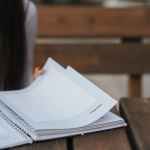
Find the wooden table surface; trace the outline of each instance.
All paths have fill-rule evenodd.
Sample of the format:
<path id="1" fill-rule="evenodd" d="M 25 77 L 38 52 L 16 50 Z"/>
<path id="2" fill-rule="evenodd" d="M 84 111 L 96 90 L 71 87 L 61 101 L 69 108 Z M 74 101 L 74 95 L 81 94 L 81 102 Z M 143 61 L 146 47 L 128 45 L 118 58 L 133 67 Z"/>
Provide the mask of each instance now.
<path id="1" fill-rule="evenodd" d="M 120 105 L 120 112 L 126 121 L 128 125 L 127 127 L 115 129 L 84 135 L 61 139 L 45 141 L 46 142 L 41 142 L 35 143 L 31 145 L 19 146 L 21 147 L 14 148 L 11 150 L 150 150 L 150 99 L 141 98 L 139 99 L 129 98 L 125 98 L 121 100 Z"/>
<path id="2" fill-rule="evenodd" d="M 134 150 L 150 150 L 150 99 L 148 98 L 123 98 L 121 101 L 120 105 L 120 109 L 122 116 L 124 116 L 125 119 L 128 124 L 127 132 L 132 146 Z"/>
<path id="3" fill-rule="evenodd" d="M 35 143 L 31 145 L 27 145 L 11 149 L 14 150 L 131 150 L 131 149 L 127 136 L 126 132 L 126 128 L 120 128 L 118 129 L 114 129 L 112 130 L 95 133 L 81 136 L 77 136 L 70 138 L 54 140 L 47 141 L 43 142 Z"/>
<path id="4" fill-rule="evenodd" d="M 77 136 L 62 139 L 52 140 L 41 142 L 35 143 L 31 145 L 26 145 L 14 148 L 11 150 L 150 150 L 150 99 L 146 99 L 142 98 L 138 99 L 130 98 L 123 98 L 120 102 L 120 112 L 126 121 L 128 125 L 127 127 L 109 130 L 95 133 Z M 115 108 L 113 112 L 117 113 Z"/>

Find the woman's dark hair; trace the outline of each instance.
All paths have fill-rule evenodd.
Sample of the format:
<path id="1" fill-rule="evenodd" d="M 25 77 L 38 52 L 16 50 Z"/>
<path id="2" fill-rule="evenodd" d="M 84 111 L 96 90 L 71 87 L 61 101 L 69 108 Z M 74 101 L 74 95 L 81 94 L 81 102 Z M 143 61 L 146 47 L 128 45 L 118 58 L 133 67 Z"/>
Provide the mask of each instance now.
<path id="1" fill-rule="evenodd" d="M 0 0 L 0 76 L 1 80 L 0 84 L 3 84 L 3 90 L 12 90 L 21 88 L 23 78 L 24 70 L 26 46 L 25 27 L 25 12 L 23 0 Z"/>

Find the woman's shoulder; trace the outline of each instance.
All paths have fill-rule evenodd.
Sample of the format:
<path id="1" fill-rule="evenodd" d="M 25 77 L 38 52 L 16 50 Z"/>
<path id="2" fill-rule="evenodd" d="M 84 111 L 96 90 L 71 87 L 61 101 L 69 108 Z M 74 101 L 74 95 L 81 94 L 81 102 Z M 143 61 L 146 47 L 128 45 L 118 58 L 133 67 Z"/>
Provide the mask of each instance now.
<path id="1" fill-rule="evenodd" d="M 32 1 L 28 0 L 24 0 L 24 5 L 26 16 L 26 22 L 30 22 L 32 19 L 32 18 L 36 17 L 37 13 L 37 11 L 35 5 Z"/>

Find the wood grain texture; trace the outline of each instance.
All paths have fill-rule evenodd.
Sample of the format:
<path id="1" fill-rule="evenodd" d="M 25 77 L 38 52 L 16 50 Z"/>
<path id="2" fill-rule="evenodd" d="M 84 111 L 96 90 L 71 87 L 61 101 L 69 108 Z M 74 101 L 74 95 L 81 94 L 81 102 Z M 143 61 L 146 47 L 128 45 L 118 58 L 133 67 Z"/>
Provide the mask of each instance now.
<path id="1" fill-rule="evenodd" d="M 150 150 L 150 113 L 150 99 L 138 99 L 128 98 L 124 99 L 126 98 L 122 99 L 120 105 L 121 113 L 124 117 L 128 123 L 128 135 L 131 141 L 132 146 L 134 150 Z"/>
<path id="2" fill-rule="evenodd" d="M 76 44 L 77 45 L 69 44 L 43 44 L 37 45 L 36 52 L 35 66 L 41 65 L 45 62 L 48 57 L 52 57 L 62 64 L 70 65 L 77 69 L 78 71 L 88 73 L 120 73 L 137 74 L 150 73 L 150 46 L 149 44 L 145 45 L 141 44 L 91 44 L 87 45 L 87 44 L 82 45 Z"/>
<path id="3" fill-rule="evenodd" d="M 79 37 L 89 37 L 87 36 L 93 37 L 97 36 L 102 37 L 149 37 L 150 35 L 150 10 L 148 7 L 122 8 L 121 9 L 117 8 L 104 8 L 97 6 L 54 6 L 56 5 L 50 6 L 40 5 L 38 6 L 39 20 L 39 36 L 58 37 L 78 36 Z"/>
<path id="4" fill-rule="evenodd" d="M 128 85 L 128 96 L 131 97 L 140 97 L 138 98 L 142 97 L 142 75 L 137 74 L 133 75 L 135 74 L 129 76 Z"/>
<path id="5" fill-rule="evenodd" d="M 32 144 L 33 145 L 29 145 L 21 146 L 16 148 L 10 149 L 13 150 L 67 150 L 66 141 L 67 140 L 62 139 L 60 140 L 55 140 L 40 142 Z"/>
<path id="6" fill-rule="evenodd" d="M 131 150 L 130 145 L 128 142 L 128 140 L 126 134 L 125 129 L 114 129 L 116 130 L 101 132 L 96 134 L 92 134 L 83 136 L 81 136 L 74 138 L 74 150 Z"/>

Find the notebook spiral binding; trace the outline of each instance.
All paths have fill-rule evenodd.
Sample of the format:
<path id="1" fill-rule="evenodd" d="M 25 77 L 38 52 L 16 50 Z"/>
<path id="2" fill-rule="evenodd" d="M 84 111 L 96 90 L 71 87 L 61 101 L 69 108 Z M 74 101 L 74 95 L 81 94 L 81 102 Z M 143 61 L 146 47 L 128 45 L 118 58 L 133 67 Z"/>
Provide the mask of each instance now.
<path id="1" fill-rule="evenodd" d="M 12 123 L 18 126 L 20 126 L 19 124 L 22 124 L 20 125 L 22 126 L 18 128 L 21 130 L 26 134 L 31 137 L 30 133 L 31 134 L 34 136 L 35 136 L 33 130 L 35 129 L 30 125 L 22 118 L 14 111 L 10 108 L 1 100 L 0 101 L 0 105 L 1 105 L 6 109 L 8 109 L 6 110 L 10 112 L 9 113 L 13 114 L 14 118 L 15 116 L 16 123 L 14 120 L 13 122 L 13 118 L 11 121 Z M 10 120 L 9 117 L 8 118 L 7 116 L 8 120 Z M 3 113 L 5 116 L 7 115 Z"/>
<path id="2" fill-rule="evenodd" d="M 30 140 L 30 143 L 32 143 L 32 139 L 28 137 L 24 131 L 16 126 L 2 111 L 0 111 L 0 117 L 3 119 L 14 129 L 22 136 L 28 140 Z"/>

